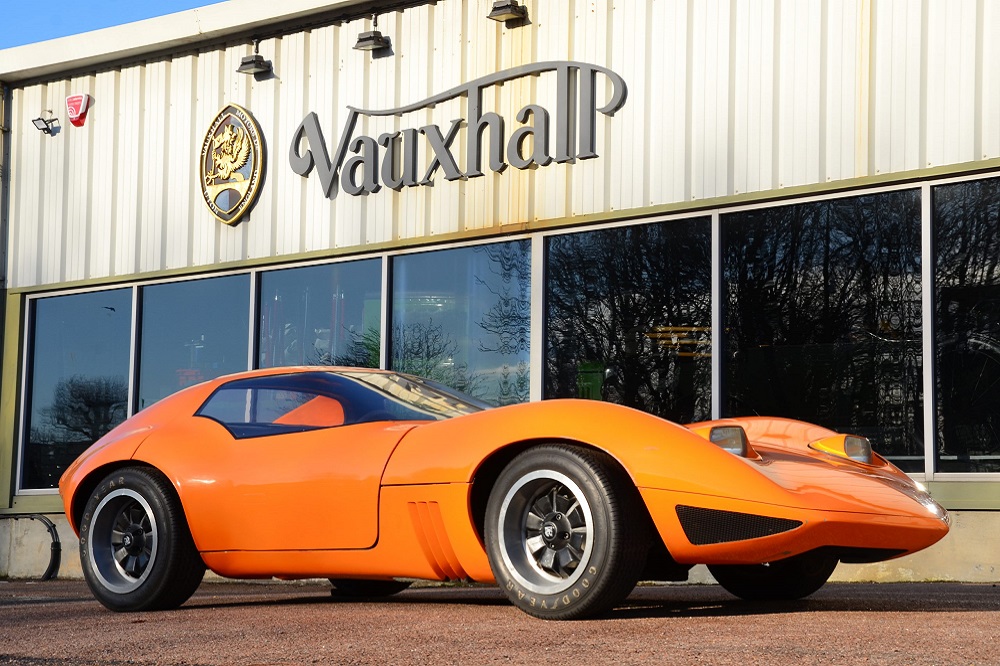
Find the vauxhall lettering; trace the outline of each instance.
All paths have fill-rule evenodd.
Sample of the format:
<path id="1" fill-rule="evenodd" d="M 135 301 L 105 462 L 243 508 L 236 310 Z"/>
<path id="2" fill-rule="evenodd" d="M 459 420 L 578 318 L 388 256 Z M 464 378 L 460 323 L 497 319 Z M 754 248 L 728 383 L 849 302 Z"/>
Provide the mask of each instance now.
<path id="1" fill-rule="evenodd" d="M 293 134 L 289 154 L 290 169 L 306 178 L 315 170 L 325 196 L 334 199 L 339 188 L 351 195 L 375 193 L 385 186 L 395 190 L 431 183 L 439 170 L 447 181 L 483 176 L 485 168 L 501 174 L 509 164 L 518 170 L 599 157 L 596 148 L 596 113 L 612 116 L 625 102 L 627 90 L 622 76 L 602 66 L 572 61 L 554 61 L 526 65 L 485 76 L 413 104 L 393 109 L 371 110 L 350 107 L 332 160 L 318 116 L 310 111 Z M 519 126 L 507 136 L 505 118 L 494 112 L 483 112 L 483 90 L 505 82 L 547 72 L 556 72 L 556 106 L 553 120 L 548 110 L 539 104 L 527 104 L 514 115 Z M 466 117 L 452 120 L 446 131 L 434 124 L 379 135 L 377 139 L 363 134 L 354 136 L 359 117 L 399 116 L 458 97 L 466 97 Z M 596 91 L 599 74 L 612 83 L 610 99 L 599 107 Z M 465 171 L 460 167 L 453 148 L 462 130 L 466 129 Z M 424 173 L 418 172 L 422 154 L 429 161 Z"/>

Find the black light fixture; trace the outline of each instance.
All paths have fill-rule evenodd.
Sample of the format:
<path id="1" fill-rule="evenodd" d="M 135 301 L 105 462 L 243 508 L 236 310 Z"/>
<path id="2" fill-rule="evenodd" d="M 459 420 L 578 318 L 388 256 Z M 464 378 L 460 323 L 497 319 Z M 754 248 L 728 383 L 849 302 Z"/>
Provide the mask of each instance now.
<path id="1" fill-rule="evenodd" d="M 527 18 L 527 8 L 521 5 L 515 0 L 494 0 L 492 9 L 487 18 L 500 22 L 523 20 Z"/>
<path id="2" fill-rule="evenodd" d="M 360 33 L 357 42 L 353 48 L 357 50 L 369 51 L 373 51 L 390 47 L 390 42 L 389 38 L 383 36 L 377 28 L 377 14 L 373 14 L 373 30 Z"/>
<path id="3" fill-rule="evenodd" d="M 53 135 L 53 126 L 58 123 L 58 119 L 52 116 L 52 110 L 45 110 L 49 114 L 48 118 L 39 117 L 32 120 L 32 122 L 35 128 L 47 135 Z"/>
<path id="4" fill-rule="evenodd" d="M 237 73 L 256 75 L 272 72 L 272 63 L 259 54 L 259 39 L 253 39 L 254 51 L 252 55 L 245 56 L 241 59 L 241 63 L 237 69 Z"/>

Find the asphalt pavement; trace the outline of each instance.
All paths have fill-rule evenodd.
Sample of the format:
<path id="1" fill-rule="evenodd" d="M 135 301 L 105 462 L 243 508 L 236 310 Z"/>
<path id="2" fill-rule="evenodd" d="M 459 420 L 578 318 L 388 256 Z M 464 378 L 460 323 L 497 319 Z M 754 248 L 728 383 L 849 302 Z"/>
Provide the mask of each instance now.
<path id="1" fill-rule="evenodd" d="M 831 583 L 801 602 L 764 604 L 740 602 L 715 585 L 640 585 L 623 606 L 596 620 L 553 623 L 532 618 L 512 607 L 497 588 L 480 586 L 419 586 L 380 602 L 333 600 L 325 582 L 203 583 L 193 598 L 175 611 L 123 614 L 111 613 L 94 600 L 83 581 L 0 581 L 0 664 L 75 666 L 141 664 L 191 665 L 336 664 L 620 664 L 819 665 L 980 666 L 1000 664 L 1000 642 L 994 639 L 1000 617 L 1000 588 L 987 584 L 925 583 L 871 584 Z"/>

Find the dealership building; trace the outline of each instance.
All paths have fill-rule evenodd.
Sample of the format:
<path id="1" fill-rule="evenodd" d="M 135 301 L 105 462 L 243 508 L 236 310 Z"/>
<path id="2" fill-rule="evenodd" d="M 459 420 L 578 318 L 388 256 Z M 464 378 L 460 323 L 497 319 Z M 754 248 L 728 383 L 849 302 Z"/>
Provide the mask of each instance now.
<path id="1" fill-rule="evenodd" d="M 506 3 L 487 0 L 390 1 L 230 0 L 198 9 L 0 52 L 0 212 L 4 317 L 0 398 L 0 576 L 38 576 L 47 566 L 51 536 L 36 516 L 51 519 L 65 547 L 61 576 L 80 575 L 76 548 L 56 490 L 59 475 L 78 454 L 115 424 L 186 385 L 249 368 L 310 364 L 357 365 L 397 369 L 433 378 L 497 405 L 567 396 L 618 402 L 679 422 L 752 414 L 791 417 L 871 438 L 875 449 L 923 484 L 953 513 L 952 533 L 923 553 L 879 564 L 840 565 L 833 579 L 1000 581 L 1000 4 L 973 0 L 628 0 L 524 0 L 522 15 L 499 16 Z"/>

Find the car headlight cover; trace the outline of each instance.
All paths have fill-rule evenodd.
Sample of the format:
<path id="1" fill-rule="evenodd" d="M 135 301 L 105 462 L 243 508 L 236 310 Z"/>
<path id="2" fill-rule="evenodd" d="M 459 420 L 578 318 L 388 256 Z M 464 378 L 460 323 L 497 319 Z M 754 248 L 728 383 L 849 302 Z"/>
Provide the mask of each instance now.
<path id="1" fill-rule="evenodd" d="M 741 426 L 717 426 L 712 428 L 709 434 L 709 440 L 721 448 L 731 453 L 740 457 L 747 457 L 749 450 L 748 440 L 745 432 Z"/>
<path id="2" fill-rule="evenodd" d="M 853 460 L 868 465 L 874 465 L 874 454 L 869 440 L 863 437 L 851 435 L 838 435 L 811 442 L 808 446 L 815 450 Z"/>

